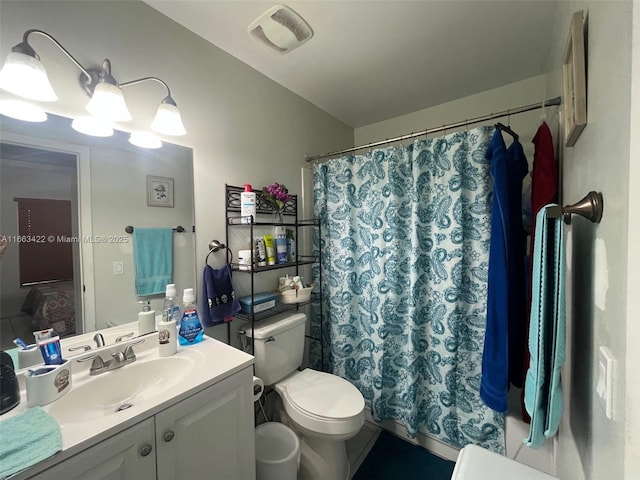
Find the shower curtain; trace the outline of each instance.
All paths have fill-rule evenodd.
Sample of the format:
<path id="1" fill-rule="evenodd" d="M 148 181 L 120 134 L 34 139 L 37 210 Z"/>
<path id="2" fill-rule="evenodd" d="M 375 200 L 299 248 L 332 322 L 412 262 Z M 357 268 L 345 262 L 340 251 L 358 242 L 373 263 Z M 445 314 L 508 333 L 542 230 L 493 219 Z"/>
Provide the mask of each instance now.
<path id="1" fill-rule="evenodd" d="M 322 236 L 314 238 L 314 246 L 322 258 L 323 337 L 325 344 L 325 365 L 314 365 L 351 381 L 362 393 L 375 421 L 394 420 L 404 425 L 410 437 L 420 432 L 459 448 L 471 442 L 504 454 L 504 417 L 484 405 L 479 395 L 486 314 L 487 282 L 491 219 L 491 190 L 490 167 L 485 155 L 493 127 L 482 127 L 437 138 L 417 141 L 406 147 L 390 147 L 330 160 L 314 167 L 314 215 L 320 219 Z M 319 362 L 318 342 L 312 342 L 311 359 Z M 312 335 L 319 335 L 319 318 L 315 316 L 312 323 Z"/>

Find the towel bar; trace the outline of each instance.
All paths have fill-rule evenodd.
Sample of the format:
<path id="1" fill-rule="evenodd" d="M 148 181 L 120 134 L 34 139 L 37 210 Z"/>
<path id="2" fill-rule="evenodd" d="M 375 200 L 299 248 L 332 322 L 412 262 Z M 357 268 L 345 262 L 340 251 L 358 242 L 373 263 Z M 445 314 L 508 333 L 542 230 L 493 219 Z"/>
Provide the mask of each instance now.
<path id="1" fill-rule="evenodd" d="M 571 224 L 571 214 L 577 214 L 589 220 L 594 223 L 600 223 L 603 213 L 603 197 L 601 192 L 590 191 L 589 193 L 578 202 L 572 205 L 567 205 L 563 207 L 553 207 L 548 209 L 548 218 L 557 218 L 563 216 L 565 224 Z"/>
<path id="2" fill-rule="evenodd" d="M 125 227 L 125 232 L 129 234 L 132 234 L 134 230 L 134 227 L 130 225 Z M 173 230 L 179 233 L 181 233 L 185 232 L 185 228 L 179 225 L 175 228 L 173 228 Z"/>

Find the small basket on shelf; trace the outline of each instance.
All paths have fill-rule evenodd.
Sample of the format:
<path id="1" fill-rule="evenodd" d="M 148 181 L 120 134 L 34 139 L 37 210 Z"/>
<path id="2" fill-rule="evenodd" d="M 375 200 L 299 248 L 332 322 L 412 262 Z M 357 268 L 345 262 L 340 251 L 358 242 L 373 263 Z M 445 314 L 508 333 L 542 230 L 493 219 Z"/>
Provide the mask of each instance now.
<path id="1" fill-rule="evenodd" d="M 304 303 L 309 301 L 311 297 L 311 293 L 313 289 L 313 286 L 309 286 L 304 288 L 296 289 L 292 289 L 281 291 L 279 293 L 279 301 L 284 304 Z"/>

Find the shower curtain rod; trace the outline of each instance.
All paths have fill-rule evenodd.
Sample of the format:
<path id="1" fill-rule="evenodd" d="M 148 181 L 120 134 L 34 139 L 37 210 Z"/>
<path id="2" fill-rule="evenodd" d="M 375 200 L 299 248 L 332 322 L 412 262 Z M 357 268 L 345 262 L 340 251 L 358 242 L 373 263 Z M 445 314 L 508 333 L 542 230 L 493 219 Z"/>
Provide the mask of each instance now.
<path id="1" fill-rule="evenodd" d="M 473 124 L 485 122 L 491 120 L 522 113 L 550 106 L 556 106 L 561 104 L 561 96 L 544 101 L 520 107 L 469 119 L 459 122 L 428 129 L 415 133 L 406 134 L 393 138 L 375 142 L 330 153 L 318 155 L 310 157 L 306 157 L 306 162 L 312 162 L 321 159 L 337 156 L 348 153 L 367 148 L 375 147 L 386 144 L 426 135 Z"/>

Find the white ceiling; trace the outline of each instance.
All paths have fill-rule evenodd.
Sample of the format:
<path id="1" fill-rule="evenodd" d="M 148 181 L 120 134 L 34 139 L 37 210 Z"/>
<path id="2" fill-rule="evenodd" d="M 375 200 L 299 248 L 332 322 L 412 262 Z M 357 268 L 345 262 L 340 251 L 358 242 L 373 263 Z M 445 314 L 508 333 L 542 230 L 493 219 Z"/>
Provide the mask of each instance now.
<path id="1" fill-rule="evenodd" d="M 557 1 L 532 0 L 474 1 L 445 0 L 311 1 L 282 1 L 302 16 L 314 30 L 314 37 L 296 49 L 284 54 L 279 54 L 256 42 L 246 31 L 249 24 L 278 1 L 145 0 L 149 5 L 352 127 L 360 127 L 541 74 L 546 72 Z"/>

